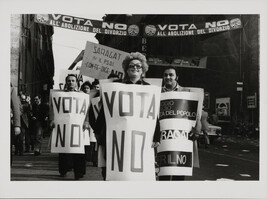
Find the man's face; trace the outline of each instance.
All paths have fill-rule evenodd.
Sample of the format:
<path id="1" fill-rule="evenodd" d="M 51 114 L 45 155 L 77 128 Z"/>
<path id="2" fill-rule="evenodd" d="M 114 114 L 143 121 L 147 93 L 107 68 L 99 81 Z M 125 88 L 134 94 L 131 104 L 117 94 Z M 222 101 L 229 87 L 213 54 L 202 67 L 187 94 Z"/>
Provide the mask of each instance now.
<path id="1" fill-rule="evenodd" d="M 163 77 L 164 85 L 167 87 L 172 87 L 172 88 L 176 85 L 178 78 L 177 74 L 176 76 L 176 71 L 173 69 L 168 69 L 164 71 Z"/>
<path id="2" fill-rule="evenodd" d="M 66 85 L 67 83 L 67 89 L 70 91 L 74 91 L 77 86 L 77 82 L 75 77 L 73 76 L 69 76 L 67 79 Z"/>
<path id="3" fill-rule="evenodd" d="M 22 103 L 26 102 L 26 96 L 25 95 L 21 95 L 21 102 L 24 102 Z"/>
<path id="4" fill-rule="evenodd" d="M 34 101 L 38 106 L 41 102 L 41 99 L 37 96 L 35 98 L 34 96 Z"/>

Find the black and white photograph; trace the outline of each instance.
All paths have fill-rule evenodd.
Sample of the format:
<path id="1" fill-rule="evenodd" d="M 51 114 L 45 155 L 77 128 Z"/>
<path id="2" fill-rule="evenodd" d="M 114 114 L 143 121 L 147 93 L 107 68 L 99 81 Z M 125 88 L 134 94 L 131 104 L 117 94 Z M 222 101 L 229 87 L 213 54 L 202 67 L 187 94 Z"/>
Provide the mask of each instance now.
<path id="1" fill-rule="evenodd" d="M 1 136 L 1 163 L 0 198 L 148 198 L 267 198 L 266 183 L 267 178 L 265 120 L 267 99 L 265 95 L 266 53 L 266 17 L 264 0 L 250 1 L 170 1 L 127 1 L 117 0 L 108 2 L 102 1 L 34 1 L 0 0 L 2 35 L 1 56 L 3 60 L 3 95 L 1 119 L 4 126 Z"/>

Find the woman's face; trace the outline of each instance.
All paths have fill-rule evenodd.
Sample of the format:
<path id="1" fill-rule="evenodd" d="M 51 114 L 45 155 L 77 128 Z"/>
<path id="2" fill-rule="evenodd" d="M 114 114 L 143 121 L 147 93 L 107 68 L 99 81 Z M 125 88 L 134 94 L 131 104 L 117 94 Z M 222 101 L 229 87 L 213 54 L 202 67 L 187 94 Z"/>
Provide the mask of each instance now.
<path id="1" fill-rule="evenodd" d="M 135 78 L 140 79 L 143 72 L 142 64 L 139 60 L 135 59 L 133 60 L 131 60 L 128 67 L 127 72 L 129 78 L 132 79 L 130 78 Z"/>

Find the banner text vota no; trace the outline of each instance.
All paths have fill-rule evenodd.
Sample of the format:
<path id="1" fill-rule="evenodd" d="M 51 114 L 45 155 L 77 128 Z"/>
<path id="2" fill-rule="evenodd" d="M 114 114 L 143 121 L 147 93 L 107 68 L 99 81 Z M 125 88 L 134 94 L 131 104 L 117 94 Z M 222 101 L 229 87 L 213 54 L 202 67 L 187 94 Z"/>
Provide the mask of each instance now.
<path id="1" fill-rule="evenodd" d="M 53 105 L 56 109 L 58 114 L 80 114 L 85 116 L 87 111 L 88 106 L 85 99 L 83 100 L 80 99 L 75 97 L 53 97 Z M 79 124 L 71 124 L 70 128 L 71 138 L 70 143 L 70 147 L 80 147 L 81 143 L 81 139 L 80 135 L 81 129 Z M 66 129 L 67 124 L 58 124 L 56 127 L 56 134 L 57 132 L 56 141 L 56 147 L 58 146 L 59 140 L 62 147 L 65 147 L 65 141 L 66 131 L 68 131 L 68 129 Z M 78 144 L 74 144 L 73 137 L 74 139 L 74 133 L 77 131 L 79 135 L 79 142 Z"/>
<path id="2" fill-rule="evenodd" d="M 140 92 L 112 91 L 110 96 L 107 92 L 103 93 L 108 110 L 109 115 L 112 117 L 114 116 L 114 109 L 118 110 L 118 117 L 126 117 L 149 118 L 153 120 L 156 120 L 155 94 L 152 95 L 148 93 L 144 92 Z M 133 152 L 131 154 L 131 161 L 130 166 L 131 164 L 130 172 L 143 172 L 144 166 L 144 148 L 146 137 L 147 132 L 131 130 L 131 148 Z M 126 131 L 124 129 L 121 133 L 114 130 L 112 130 L 112 153 L 111 170 L 114 170 L 115 162 L 115 155 L 116 153 L 118 168 L 119 172 L 123 172 L 124 167 L 123 163 L 124 161 L 124 157 L 125 135 Z M 140 148 L 141 154 L 137 157 L 141 158 L 141 163 L 140 167 L 136 167 L 136 166 L 133 160 L 137 158 L 134 152 L 136 148 Z M 135 141 L 136 137 L 142 139 L 141 146 L 137 146 Z M 135 106 L 136 102 L 135 100 L 139 100 L 141 105 L 138 111 Z M 126 102 L 128 108 L 129 106 L 129 110 L 124 110 L 123 108 Z M 114 108 L 114 101 L 118 101 L 118 107 Z M 144 104 L 150 104 L 147 108 Z M 118 138 L 118 134 L 121 134 L 121 138 Z M 148 103 L 146 100 L 149 100 Z M 121 140 L 119 144 L 119 140 Z"/>
<path id="3" fill-rule="evenodd" d="M 64 28 L 81 31 L 97 33 L 103 34 L 118 35 L 126 36 L 128 35 L 133 36 L 137 36 L 139 33 L 139 28 L 138 26 L 133 24 L 131 25 L 119 23 L 109 22 L 105 22 L 97 20 L 94 20 L 77 17 L 67 15 L 57 14 L 50 14 L 42 15 L 38 14 L 34 17 L 36 22 L 54 26 Z"/>

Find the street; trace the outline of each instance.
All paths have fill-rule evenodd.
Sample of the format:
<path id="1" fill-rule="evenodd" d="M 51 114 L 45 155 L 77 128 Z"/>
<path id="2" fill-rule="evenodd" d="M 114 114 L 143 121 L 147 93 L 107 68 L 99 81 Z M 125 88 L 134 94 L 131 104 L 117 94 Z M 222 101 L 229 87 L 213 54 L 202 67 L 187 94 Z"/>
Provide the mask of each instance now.
<path id="1" fill-rule="evenodd" d="M 217 142 L 209 146 L 206 150 L 203 145 L 199 147 L 200 164 L 200 168 L 194 169 L 193 176 L 185 178 L 188 180 L 212 180 L 210 181 L 218 180 L 216 181 L 225 180 L 259 180 L 259 148 L 256 143 L 252 143 L 245 139 L 242 142 L 236 143 L 228 141 L 224 138 L 222 142 Z"/>
<path id="2" fill-rule="evenodd" d="M 234 180 L 259 180 L 259 149 L 258 140 L 254 139 L 244 138 L 225 135 L 221 141 L 214 142 L 206 149 L 200 141 L 199 151 L 200 161 L 200 168 L 194 168 L 193 175 L 186 177 L 186 180 L 191 181 L 202 181 L 209 180 L 207 181 Z M 65 177 L 60 177 L 58 171 L 57 162 L 58 154 L 50 153 L 47 146 L 48 140 L 47 136 L 43 141 L 43 153 L 39 156 L 34 156 L 33 153 L 26 153 L 22 156 L 13 156 L 13 165 L 11 169 L 11 181 L 67 181 L 74 180 L 74 175 L 72 171 Z M 85 181 L 102 181 L 101 173 L 101 169 L 93 166 L 91 162 L 87 162 L 87 168 L 86 175 L 80 180 Z"/>

